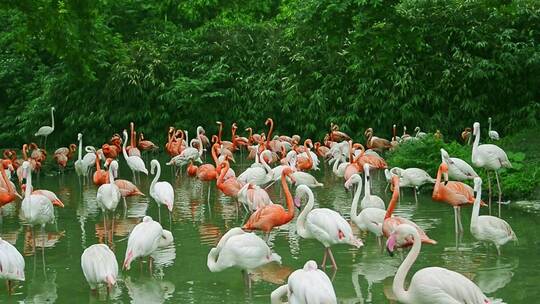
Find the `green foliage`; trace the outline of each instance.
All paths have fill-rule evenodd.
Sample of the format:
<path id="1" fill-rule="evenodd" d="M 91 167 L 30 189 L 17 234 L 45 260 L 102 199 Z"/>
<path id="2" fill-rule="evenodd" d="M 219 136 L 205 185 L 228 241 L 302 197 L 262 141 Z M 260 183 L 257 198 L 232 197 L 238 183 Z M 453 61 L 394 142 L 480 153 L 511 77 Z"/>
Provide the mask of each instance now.
<path id="1" fill-rule="evenodd" d="M 168 125 L 192 130 L 201 124 L 214 133 L 216 120 L 257 128 L 270 116 L 275 118 L 277 131 L 321 138 L 331 122 L 339 123 L 342 130 L 358 138 L 366 127 L 374 127 L 376 135 L 388 137 L 391 124 L 419 126 L 428 131 L 439 129 L 450 138 L 477 119 L 484 124 L 487 116 L 492 116 L 495 128 L 504 136 L 515 128 L 536 125 L 540 114 L 540 3 L 536 1 L 452 1 L 308 0 L 262 0 L 133 1 L 77 0 L 48 1 L 11 0 L 0 3 L 0 103 L 0 146 L 16 146 L 35 139 L 32 135 L 41 126 L 49 123 L 49 106 L 56 106 L 57 128 L 49 140 L 53 146 L 75 141 L 77 132 L 83 131 L 87 142 L 100 143 L 132 121 L 154 142 L 163 142 Z"/>
<path id="2" fill-rule="evenodd" d="M 429 136 L 422 140 L 411 140 L 400 144 L 396 150 L 389 152 L 387 160 L 389 167 L 411 168 L 413 167 L 420 168 L 427 171 L 431 176 L 435 177 L 441 161 L 440 149 L 443 148 L 448 152 L 451 157 L 457 157 L 471 164 L 472 145 L 462 145 L 454 141 L 446 143 L 431 136 Z M 513 152 L 508 150 L 512 147 L 504 147 L 513 168 L 511 169 L 502 169 L 499 171 L 502 190 L 506 199 L 520 199 L 531 198 L 540 186 L 540 162 L 537 160 L 529 160 L 524 152 Z M 476 171 L 487 185 L 487 176 L 485 171 L 475 168 Z M 493 194 L 496 194 L 495 176 L 491 172 L 491 177 L 494 188 Z M 535 152 L 536 155 L 540 154 L 538 145 Z"/>

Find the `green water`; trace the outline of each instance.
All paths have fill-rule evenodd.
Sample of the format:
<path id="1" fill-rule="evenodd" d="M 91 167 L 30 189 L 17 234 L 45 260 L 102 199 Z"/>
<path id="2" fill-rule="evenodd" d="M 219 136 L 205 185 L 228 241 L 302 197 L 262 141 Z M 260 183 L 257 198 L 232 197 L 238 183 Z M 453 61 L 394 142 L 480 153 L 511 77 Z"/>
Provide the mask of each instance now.
<path id="1" fill-rule="evenodd" d="M 282 265 L 270 265 L 257 271 L 251 293 L 247 290 L 239 270 L 232 269 L 219 273 L 211 273 L 206 266 L 207 252 L 227 230 L 244 222 L 245 214 L 228 198 L 218 193 L 213 182 L 211 188 L 210 205 L 206 203 L 208 185 L 186 176 L 175 180 L 168 167 L 164 167 L 162 180 L 169 180 L 175 188 L 175 203 L 172 218 L 172 232 L 175 238 L 174 245 L 157 253 L 153 272 L 149 273 L 146 262 L 141 270 L 136 262 L 130 271 L 121 271 L 119 283 L 109 296 L 108 302 L 120 303 L 269 303 L 269 294 L 283 282 L 291 271 L 302 267 L 307 260 L 313 259 L 320 263 L 323 254 L 322 247 L 317 241 L 301 239 L 295 232 L 295 218 L 291 223 L 273 231 L 270 238 L 273 250 L 283 257 Z M 80 267 L 80 256 L 85 248 L 103 240 L 103 217 L 96 205 L 96 187 L 92 185 L 80 188 L 74 171 L 68 171 L 63 175 L 43 175 L 34 179 L 36 188 L 51 189 L 64 201 L 65 209 L 56 209 L 58 219 L 57 225 L 51 224 L 46 227 L 46 240 L 39 234 L 37 255 L 33 255 L 29 231 L 18 222 L 20 202 L 4 207 L 1 237 L 16 245 L 19 251 L 25 254 L 27 282 L 19 283 L 13 295 L 7 296 L 6 286 L 0 283 L 0 302 L 54 303 L 98 302 L 107 300 L 104 291 L 98 296 L 91 294 Z M 538 230 L 534 216 L 504 208 L 503 216 L 512 226 L 519 238 L 519 245 L 509 244 L 503 247 L 503 256 L 497 257 L 494 246 L 488 249 L 473 239 L 469 232 L 471 208 L 464 208 L 462 213 L 465 232 L 460 245 L 461 251 L 455 251 L 455 240 L 453 210 L 447 205 L 430 201 L 430 187 L 422 190 L 416 205 L 410 189 L 404 189 L 396 214 L 413 219 L 440 243 L 434 246 L 425 245 L 412 271 L 428 266 L 442 266 L 461 273 L 473 280 L 491 297 L 504 299 L 508 303 L 524 303 L 540 296 L 537 282 L 540 277 L 539 262 L 540 244 L 536 238 Z M 339 268 L 335 274 L 329 267 L 327 272 L 331 278 L 340 303 L 395 303 L 391 290 L 393 276 L 401 260 L 399 254 L 392 258 L 381 252 L 373 235 L 362 236 L 365 246 L 357 250 L 345 245 L 332 247 Z M 119 263 L 123 260 L 129 232 L 145 213 L 158 220 L 157 205 L 147 197 L 129 198 L 127 213 L 120 205 L 116 212 L 115 221 L 114 249 Z M 342 179 L 337 179 L 327 167 L 313 174 L 326 186 L 315 190 L 316 205 L 334 209 L 349 219 L 351 194 L 344 191 Z M 374 192 L 388 202 L 391 194 L 384 192 L 383 172 L 375 172 Z M 131 179 L 131 173 L 125 164 L 120 162 L 120 178 Z M 140 187 L 144 193 L 148 193 L 150 178 L 143 176 Z M 269 190 L 274 202 L 283 202 L 279 198 L 279 188 L 275 187 Z M 168 215 L 163 207 L 161 214 L 164 228 L 169 229 Z M 45 241 L 45 267 L 41 255 L 41 243 Z M 245 162 L 235 167 L 237 174 L 249 164 Z"/>

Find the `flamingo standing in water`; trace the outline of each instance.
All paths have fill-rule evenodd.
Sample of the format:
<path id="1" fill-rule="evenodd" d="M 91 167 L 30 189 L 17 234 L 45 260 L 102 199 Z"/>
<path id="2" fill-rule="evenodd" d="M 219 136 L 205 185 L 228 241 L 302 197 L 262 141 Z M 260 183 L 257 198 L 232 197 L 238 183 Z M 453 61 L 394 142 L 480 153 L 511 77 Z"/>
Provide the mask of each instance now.
<path id="1" fill-rule="evenodd" d="M 8 242 L 0 238 L 0 279 L 5 279 L 7 282 L 8 295 L 12 293 L 11 281 L 25 281 L 25 275 L 24 271 L 25 267 L 25 262 L 23 257 L 19 251 L 12 245 Z"/>
<path id="2" fill-rule="evenodd" d="M 140 156 L 129 156 L 127 153 L 126 148 L 128 137 L 127 132 L 125 129 L 123 132 L 124 139 L 122 151 L 128 165 L 132 171 L 133 173 L 133 180 L 135 184 L 137 182 L 135 172 L 141 172 L 147 175 L 148 175 L 148 171 L 145 166 L 144 162 L 141 158 Z"/>
<path id="3" fill-rule="evenodd" d="M 474 170 L 468 163 L 463 160 L 458 158 L 450 157 L 447 151 L 441 148 L 441 157 L 442 161 L 448 165 L 448 169 L 449 177 L 456 180 L 461 181 L 469 179 L 473 179 L 479 176 Z"/>
<path id="4" fill-rule="evenodd" d="M 113 160 L 109 165 L 108 174 L 108 183 L 102 184 L 98 189 L 96 197 L 97 202 L 99 207 L 102 209 L 104 218 L 104 227 L 106 232 L 107 230 L 106 220 L 107 216 L 105 212 L 112 211 L 111 237 L 113 236 L 114 222 L 114 212 L 121 198 L 121 194 L 119 189 L 114 182 L 114 179 L 117 174 L 118 169 L 118 165 L 117 161 Z"/>
<path id="5" fill-rule="evenodd" d="M 259 209 L 251 215 L 243 227 L 245 229 L 252 230 L 256 229 L 261 230 L 266 233 L 266 238 L 268 238 L 270 231 L 274 228 L 285 224 L 291 221 L 294 216 L 294 211 L 293 200 L 287 184 L 286 177 L 289 177 L 295 184 L 295 180 L 292 174 L 292 168 L 285 168 L 282 173 L 281 180 L 282 187 L 284 191 L 287 205 L 287 211 L 280 204 L 275 204 L 267 205 Z"/>
<path id="6" fill-rule="evenodd" d="M 361 202 L 361 207 L 362 209 L 369 208 L 378 208 L 384 210 L 385 206 L 384 202 L 380 197 L 375 195 L 371 195 L 371 189 L 370 175 L 369 173 L 370 169 L 370 165 L 366 163 L 363 165 L 365 181 L 364 188 L 364 196 Z"/>
<path id="7" fill-rule="evenodd" d="M 476 192 L 476 196 L 472 212 L 470 228 L 471 233 L 478 241 L 491 242 L 496 246 L 498 254 L 501 255 L 500 246 L 501 246 L 512 240 L 517 242 L 517 237 L 509 224 L 505 221 L 503 219 L 487 215 L 479 216 L 482 180 L 478 177 L 474 179 L 474 189 Z"/>
<path id="8" fill-rule="evenodd" d="M 157 160 L 153 159 L 151 162 L 151 174 L 154 174 L 155 169 L 157 168 L 156 174 L 150 186 L 150 196 L 155 200 L 158 205 L 159 217 L 161 223 L 160 211 L 161 205 L 165 205 L 169 211 L 169 219 L 171 219 L 171 215 L 173 207 L 174 201 L 174 191 L 172 185 L 168 182 L 158 182 L 161 172 L 161 166 Z"/>
<path id="9" fill-rule="evenodd" d="M 317 208 L 313 209 L 314 203 L 314 198 L 313 193 L 310 188 L 304 185 L 297 186 L 295 201 L 296 206 L 300 208 L 300 199 L 304 196 L 308 196 L 308 202 L 300 214 L 297 220 L 297 232 L 301 237 L 306 239 L 313 238 L 322 243 L 325 248 L 324 256 L 321 266 L 323 269 L 326 265 L 327 255 L 330 258 L 333 268 L 338 269 L 330 247 L 336 244 L 348 244 L 359 248 L 364 245 L 361 240 L 355 237 L 349 224 L 340 214 L 333 210 L 326 208 Z"/>
<path id="10" fill-rule="evenodd" d="M 281 257 L 277 254 L 272 252 L 264 240 L 253 233 L 248 233 L 237 227 L 229 230 L 220 240 L 216 246 L 209 251 L 207 258 L 207 267 L 212 272 L 219 272 L 231 267 L 235 267 L 240 268 L 249 287 L 251 287 L 251 279 L 249 276 L 254 269 L 266 264 L 273 262 L 281 263 Z"/>
<path id="11" fill-rule="evenodd" d="M 488 181 L 489 208 L 491 214 L 491 188 L 490 171 L 495 171 L 495 173 L 498 189 L 499 218 L 501 215 L 501 209 L 502 191 L 500 185 L 498 171 L 501 167 L 508 168 L 513 168 L 505 152 L 498 146 L 491 144 L 485 144 L 479 145 L 480 135 L 480 124 L 476 121 L 473 125 L 473 135 L 475 136 L 472 153 L 472 163 L 477 167 L 483 168 L 487 171 Z"/>
<path id="12" fill-rule="evenodd" d="M 21 209 L 24 220 L 31 226 L 33 231 L 33 226 L 37 225 L 41 226 L 42 233 L 44 233 L 44 229 L 46 224 L 54 221 L 54 215 L 53 204 L 46 196 L 39 194 L 32 194 L 32 178 L 30 164 L 27 160 L 22 164 L 22 178 L 26 180 L 25 196 L 22 202 Z M 35 249 L 35 234 L 32 233 L 34 245 Z M 44 258 L 44 243 L 42 249 L 42 255 Z"/>
<path id="13" fill-rule="evenodd" d="M 414 274 L 409 285 L 408 291 L 404 287 L 407 274 L 420 253 L 421 247 L 421 237 L 415 227 L 407 224 L 400 224 L 389 237 L 387 241 L 387 249 L 391 255 L 396 247 L 402 247 L 410 244 L 412 239 L 412 248 L 405 259 L 400 266 L 394 278 L 392 289 L 399 302 L 409 304 L 439 304 L 462 303 L 472 303 L 485 304 L 494 303 L 483 294 L 479 287 L 466 277 L 456 272 L 440 267 L 429 267 L 421 269 Z"/>
<path id="14" fill-rule="evenodd" d="M 437 242 L 429 238 L 425 232 L 417 225 L 413 222 L 407 219 L 397 216 L 392 215 L 396 205 L 399 199 L 400 190 L 399 189 L 399 176 L 395 175 L 391 176 L 391 181 L 393 188 L 393 192 L 392 197 L 386 212 L 382 228 L 383 234 L 388 238 L 396 229 L 399 225 L 404 224 L 410 225 L 416 229 L 423 243 L 432 244 L 436 244 Z M 410 242 L 403 246 L 409 246 L 413 244 Z"/>
<path id="15" fill-rule="evenodd" d="M 160 223 L 156 222 L 149 216 L 145 216 L 142 221 L 134 227 L 129 236 L 125 257 L 123 264 L 124 269 L 129 270 L 132 261 L 140 257 L 148 257 L 150 272 L 152 268 L 152 259 L 150 256 L 157 248 L 166 246 L 172 243 L 173 237 L 170 231 L 163 229 Z"/>
<path id="16" fill-rule="evenodd" d="M 45 137 L 44 143 L 44 147 L 46 148 L 46 144 L 47 138 L 54 130 L 55 126 L 54 119 L 54 114 L 55 108 L 53 107 L 51 107 L 51 114 L 52 126 L 44 126 L 40 127 L 38 131 L 36 132 L 34 136 L 40 136 Z"/>
<path id="17" fill-rule="evenodd" d="M 98 284 L 106 284 L 108 293 L 116 283 L 118 275 L 118 264 L 114 253 L 106 244 L 95 244 L 85 249 L 81 257 L 81 266 L 85 277 L 90 286 L 93 291 L 97 290 Z"/>
<path id="18" fill-rule="evenodd" d="M 318 269 L 315 261 L 311 260 L 305 263 L 304 267 L 291 273 L 286 284 L 279 287 L 271 293 L 271 304 L 283 304 L 281 300 L 285 295 L 287 298 L 289 303 L 306 304 L 314 303 L 337 304 L 337 300 L 332 283 L 326 273 Z"/>
<path id="19" fill-rule="evenodd" d="M 10 160 L 1 160 L 2 165 L 0 168 L 0 173 L 2 177 L 5 188 L 0 186 L 0 208 L 9 203 L 14 202 L 17 197 L 22 198 L 15 190 L 13 183 L 8 178 L 6 173 L 6 169 L 13 171 L 14 169 L 12 165 Z M 1 215 L 1 208 L 0 213 Z"/>
<path id="20" fill-rule="evenodd" d="M 238 199 L 250 212 L 255 211 L 264 206 L 268 205 L 273 204 L 267 192 L 263 189 L 258 186 L 247 183 L 238 191 Z"/>
<path id="21" fill-rule="evenodd" d="M 435 179 L 434 179 L 425 171 L 421 169 L 417 168 L 412 168 L 402 169 L 397 167 L 393 167 L 391 171 L 396 174 L 400 177 L 400 187 L 412 187 L 414 194 L 415 198 L 415 202 L 418 203 L 417 196 L 417 192 L 419 187 L 427 183 L 435 183 Z"/>
<path id="22" fill-rule="evenodd" d="M 357 213 L 357 209 L 362 187 L 362 178 L 359 174 L 354 174 L 346 181 L 345 186 L 348 190 L 353 184 L 357 184 L 353 199 L 351 206 L 351 221 L 362 231 L 369 231 L 374 234 L 377 238 L 380 246 L 382 246 L 382 226 L 386 212 L 384 209 L 370 207 L 362 209 L 358 215 Z"/>
<path id="23" fill-rule="evenodd" d="M 225 175 L 226 175 L 230 166 L 228 161 L 224 159 L 224 161 L 220 163 L 221 170 L 219 176 L 217 180 L 217 187 L 221 192 L 227 196 L 232 197 L 237 197 L 241 187 L 240 183 L 238 182 L 236 178 L 229 178 L 225 179 Z"/>
<path id="24" fill-rule="evenodd" d="M 136 196 L 145 196 L 145 194 L 140 191 L 136 185 L 135 185 L 131 182 L 127 180 L 121 179 L 115 179 L 114 181 L 115 185 L 119 188 L 121 196 L 123 200 L 125 210 L 126 208 L 127 210 L 127 204 L 126 199 L 127 197 Z"/>
<path id="25" fill-rule="evenodd" d="M 80 178 L 82 177 L 83 182 L 82 183 L 84 186 L 86 179 L 88 175 L 91 164 L 88 162 L 83 161 L 82 154 L 83 145 L 82 140 L 83 134 L 79 132 L 77 138 L 78 142 L 78 157 L 74 164 L 75 171 L 77 175 L 79 178 L 79 183 L 81 183 Z"/>

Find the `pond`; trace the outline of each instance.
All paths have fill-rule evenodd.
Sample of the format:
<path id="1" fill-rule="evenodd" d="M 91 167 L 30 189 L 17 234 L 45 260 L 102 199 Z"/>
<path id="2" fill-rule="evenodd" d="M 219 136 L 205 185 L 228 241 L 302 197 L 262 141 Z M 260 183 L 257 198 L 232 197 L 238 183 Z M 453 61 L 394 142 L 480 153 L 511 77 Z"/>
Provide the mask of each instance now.
<path id="1" fill-rule="evenodd" d="M 323 254 L 322 245 L 315 240 L 303 240 L 295 233 L 295 219 L 289 224 L 274 230 L 269 239 L 271 246 L 282 258 L 282 265 L 271 264 L 258 270 L 254 277 L 255 281 L 249 292 L 238 269 L 231 269 L 218 273 L 211 273 L 206 266 L 206 258 L 210 249 L 228 229 L 242 225 L 246 218 L 245 212 L 236 208 L 235 202 L 218 192 L 215 183 L 211 184 L 210 200 L 207 204 L 208 184 L 186 176 L 175 179 L 169 167 L 164 167 L 161 179 L 170 181 L 176 191 L 171 227 L 165 207 L 160 210 L 164 229 L 172 228 L 175 244 L 156 253 L 156 262 L 151 274 L 146 266 L 140 269 L 138 263 L 134 263 L 130 271 L 121 271 L 119 282 L 109 296 L 108 302 L 120 303 L 269 303 L 269 295 L 279 284 L 283 284 L 291 271 L 302 267 L 307 260 L 313 259 L 320 264 Z M 92 184 L 81 189 L 76 175 L 71 169 L 62 174 L 42 173 L 34 179 L 35 187 L 54 191 L 64 202 L 65 208 L 56 210 L 58 223 L 47 225 L 45 237 L 38 233 L 36 256 L 32 252 L 32 244 L 29 230 L 18 221 L 20 202 L 3 207 L 1 237 L 15 245 L 26 259 L 26 282 L 19 283 L 11 296 L 7 296 L 5 284 L 0 287 L 0 302 L 51 303 L 74 303 L 74 298 L 84 302 L 108 301 L 105 294 L 93 295 L 81 271 L 80 258 L 83 250 L 94 243 L 104 242 L 103 217 L 96 204 L 97 187 Z M 502 256 L 497 256 L 494 246 L 487 248 L 472 237 L 469 231 L 471 207 L 462 209 L 462 219 L 465 230 L 458 252 L 456 246 L 453 211 L 449 205 L 431 201 L 431 186 L 421 189 L 417 204 L 410 189 L 405 189 L 395 213 L 413 220 L 426 230 L 430 237 L 437 240 L 439 244 L 422 246 L 422 253 L 410 272 L 429 266 L 441 266 L 461 273 L 474 281 L 491 298 L 501 298 L 508 303 L 523 303 L 540 296 L 537 281 L 540 277 L 539 263 L 540 243 L 535 237 L 538 230 L 535 216 L 503 207 L 503 218 L 511 224 L 519 239 L 519 244 L 507 244 L 502 249 Z M 391 257 L 379 247 L 373 235 L 362 236 L 365 245 L 358 249 L 346 245 L 334 246 L 333 250 L 339 269 L 334 274 L 331 268 L 325 270 L 331 278 L 340 303 L 396 303 L 391 288 L 393 277 L 401 261 L 400 254 Z M 145 214 L 158 219 L 157 204 L 146 196 L 127 199 L 127 211 L 120 205 L 116 212 L 113 249 L 120 264 L 123 260 L 129 233 Z M 323 166 L 322 170 L 313 173 L 324 186 L 315 190 L 316 206 L 332 208 L 349 219 L 352 194 L 344 190 L 342 178 L 335 177 L 328 166 Z M 387 204 L 390 198 L 382 172 L 375 172 L 373 189 Z M 119 172 L 120 178 L 131 179 L 131 172 L 122 159 Z M 273 202 L 282 202 L 277 184 L 269 189 Z M 151 179 L 143 175 L 139 188 L 147 195 Z M 249 165 L 248 161 L 242 161 L 234 166 L 237 174 Z M 42 261 L 41 246 L 45 243 L 45 257 Z"/>

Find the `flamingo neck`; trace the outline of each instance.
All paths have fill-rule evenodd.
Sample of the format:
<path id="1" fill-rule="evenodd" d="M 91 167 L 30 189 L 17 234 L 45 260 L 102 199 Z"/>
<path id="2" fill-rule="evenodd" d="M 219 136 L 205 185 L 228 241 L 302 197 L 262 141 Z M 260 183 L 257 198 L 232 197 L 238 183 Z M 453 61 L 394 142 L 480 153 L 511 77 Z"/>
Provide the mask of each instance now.
<path id="1" fill-rule="evenodd" d="M 225 162 L 225 166 L 226 167 L 222 168 L 217 180 L 217 187 L 220 188 L 224 183 L 224 178 L 230 167 L 228 163 L 229 162 Z M 217 167 L 217 162 L 216 165 Z"/>
<path id="2" fill-rule="evenodd" d="M 313 194 L 311 191 L 307 191 L 308 197 L 308 201 L 306 205 L 298 217 L 297 222 L 297 232 L 301 237 L 305 238 L 309 238 L 311 234 L 309 232 L 305 227 L 306 223 L 307 215 L 312 211 L 314 204 L 314 199 Z"/>
<path id="3" fill-rule="evenodd" d="M 293 199 L 286 180 L 286 174 L 282 174 L 281 181 L 282 188 L 283 188 L 286 200 L 287 212 L 287 217 L 291 220 L 294 216 L 294 210 Z"/>
<path id="4" fill-rule="evenodd" d="M 267 136 L 266 147 L 269 148 L 270 148 L 270 143 L 272 136 L 272 134 L 274 126 L 273 120 L 270 120 L 270 126 L 269 131 Z"/>
<path id="5" fill-rule="evenodd" d="M 128 140 L 127 131 L 124 135 L 124 139 L 122 147 L 122 151 L 123 155 L 126 160 L 128 159 L 128 155 L 126 151 L 127 141 Z"/>
<path id="6" fill-rule="evenodd" d="M 134 124 L 131 124 L 130 127 L 130 145 L 133 149 L 135 146 L 135 139 Z"/>
<path id="7" fill-rule="evenodd" d="M 336 157 L 336 159 L 333 165 L 332 171 L 337 175 L 338 171 L 338 168 L 341 161 L 341 154 L 340 152 L 340 156 Z"/>
<path id="8" fill-rule="evenodd" d="M 51 107 L 51 114 L 52 126 L 53 131 L 55 127 L 54 115 L 54 111 Z"/>
<path id="9" fill-rule="evenodd" d="M 100 171 L 101 170 L 100 157 L 97 151 L 95 152 L 96 158 L 96 171 Z"/>
<path id="10" fill-rule="evenodd" d="M 26 179 L 26 185 L 25 194 L 25 198 L 28 197 L 29 199 L 32 192 L 32 176 L 31 167 L 29 166 L 25 169 L 27 170 Z"/>
<path id="11" fill-rule="evenodd" d="M 79 139 L 78 155 L 78 160 L 82 160 L 82 136 L 80 140 Z"/>
<path id="12" fill-rule="evenodd" d="M 8 178 L 6 172 L 5 174 L 5 170 L 2 166 L 0 174 L 1 174 L 4 181 L 6 185 L 8 192 L 10 195 L 14 195 L 15 192 L 13 187 L 12 186 L 12 185 Z"/>
<path id="13" fill-rule="evenodd" d="M 203 147 L 202 147 L 203 145 L 201 133 L 198 127 L 197 129 L 197 138 L 199 143 L 198 145 L 198 149 L 199 157 L 201 157 L 203 153 Z"/>
<path id="14" fill-rule="evenodd" d="M 392 215 L 395 208 L 395 206 L 399 198 L 399 191 L 400 193 L 399 186 L 399 181 L 398 183 L 394 183 L 394 188 L 392 196 L 388 207 L 385 215 L 384 219 L 390 218 Z"/>
<path id="15" fill-rule="evenodd" d="M 350 211 L 351 217 L 352 221 L 356 221 L 358 217 L 357 210 L 358 203 L 360 196 L 362 186 L 361 184 L 361 180 L 359 180 L 359 182 L 357 186 L 356 187 L 356 191 L 354 195 L 351 207 L 351 213 Z"/>
<path id="16" fill-rule="evenodd" d="M 478 132 L 474 132 L 473 130 L 473 133 L 476 133 L 474 140 L 472 151 L 472 161 L 475 162 L 477 161 L 478 154 L 477 153 L 479 144 L 480 136 L 480 128 L 478 128 Z M 470 140 L 470 135 L 469 138 Z"/>
<path id="17" fill-rule="evenodd" d="M 219 124 L 218 139 L 218 143 L 221 144 L 222 140 L 222 128 L 223 128 L 222 124 Z"/>
<path id="18" fill-rule="evenodd" d="M 439 167 L 436 178 L 436 182 L 435 182 L 433 191 L 432 196 L 433 198 L 437 197 L 440 190 L 442 174 L 442 169 Z"/>
<path id="19" fill-rule="evenodd" d="M 25 161 L 28 160 L 27 150 L 28 148 L 27 144 L 24 144 L 22 150 L 23 158 Z"/>
<path id="20" fill-rule="evenodd" d="M 288 291 L 288 284 L 286 284 L 279 287 L 271 293 L 271 304 L 282 304 L 286 302 L 282 302 L 281 298 L 287 295 Z"/>
<path id="21" fill-rule="evenodd" d="M 370 187 L 369 174 L 369 170 L 364 170 L 365 182 L 364 189 L 365 197 L 369 198 L 371 194 L 370 193 Z"/>
<path id="22" fill-rule="evenodd" d="M 212 145 L 212 147 L 211 154 L 216 166 L 216 168 L 217 168 L 219 161 L 217 155 L 217 149 L 219 148 L 219 144 L 216 143 Z"/>
<path id="23" fill-rule="evenodd" d="M 150 187 L 150 191 L 153 192 L 156 184 L 159 179 L 161 172 L 161 167 L 159 163 L 160 162 L 156 163 L 156 170 L 157 170 L 155 175 L 151 183 Z"/>
<path id="24" fill-rule="evenodd" d="M 471 229 L 476 228 L 478 221 L 480 207 L 481 197 L 481 190 L 482 189 L 478 190 L 476 195 L 473 207 L 471 219 L 471 225 L 470 223 Z"/>
<path id="25" fill-rule="evenodd" d="M 412 232 L 413 234 L 414 242 L 412 248 L 407 256 L 398 269 L 394 279 L 392 288 L 394 293 L 399 301 L 405 303 L 411 303 L 410 295 L 408 291 L 405 290 L 404 285 L 406 277 L 411 267 L 414 263 L 418 256 L 421 248 L 421 241 L 418 233 L 415 228 Z"/>

